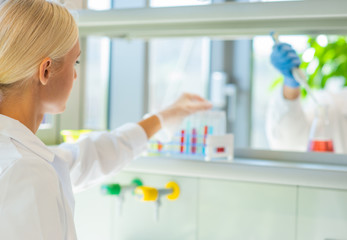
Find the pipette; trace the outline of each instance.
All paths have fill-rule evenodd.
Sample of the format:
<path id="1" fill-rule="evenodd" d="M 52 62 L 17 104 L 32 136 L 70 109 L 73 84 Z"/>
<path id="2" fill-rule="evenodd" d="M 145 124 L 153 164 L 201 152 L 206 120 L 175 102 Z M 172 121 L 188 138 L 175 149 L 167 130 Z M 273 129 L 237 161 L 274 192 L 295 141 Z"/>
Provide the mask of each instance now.
<path id="1" fill-rule="evenodd" d="M 317 106 L 320 106 L 319 102 L 317 100 L 314 96 L 311 89 L 307 83 L 306 78 L 307 80 L 307 78 L 304 72 L 299 68 L 293 68 L 292 71 L 292 73 L 296 81 L 300 83 L 306 90 Z M 280 43 L 279 39 L 278 38 L 278 34 L 274 32 L 269 33 L 276 44 Z"/>

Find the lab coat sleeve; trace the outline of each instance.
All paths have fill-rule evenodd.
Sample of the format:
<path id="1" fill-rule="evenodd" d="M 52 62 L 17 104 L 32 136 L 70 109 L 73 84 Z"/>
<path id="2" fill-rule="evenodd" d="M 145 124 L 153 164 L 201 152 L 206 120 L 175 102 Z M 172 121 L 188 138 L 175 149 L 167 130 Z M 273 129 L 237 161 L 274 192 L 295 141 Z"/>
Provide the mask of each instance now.
<path id="1" fill-rule="evenodd" d="M 310 121 L 308 121 L 301 104 L 299 98 L 295 100 L 288 100 L 283 97 L 282 88 L 275 92 L 273 97 L 270 101 L 268 107 L 266 119 L 266 132 L 270 148 L 274 150 L 303 151 L 307 151 L 308 142 L 308 138 L 310 127 Z"/>
<path id="2" fill-rule="evenodd" d="M 74 192 L 80 191 L 88 187 L 99 183 L 105 179 L 105 178 L 118 172 L 132 160 L 146 149 L 148 139 L 145 132 L 142 127 L 137 124 L 129 123 L 117 129 L 110 132 L 93 132 L 83 136 L 74 144 L 61 144 L 58 148 L 54 150 L 61 158 L 69 162 L 71 180 Z"/>
<path id="3" fill-rule="evenodd" d="M 16 164 L 2 176 L 0 187 L 0 239 L 8 240 L 21 239 L 30 240 L 45 239 L 58 240 L 65 239 L 66 230 L 65 225 L 64 206 L 61 205 L 60 197 L 55 189 L 59 186 L 59 182 L 55 177 L 54 170 L 44 166 L 34 163 L 27 165 L 22 164 Z M 35 159 L 38 163 L 41 161 Z"/>

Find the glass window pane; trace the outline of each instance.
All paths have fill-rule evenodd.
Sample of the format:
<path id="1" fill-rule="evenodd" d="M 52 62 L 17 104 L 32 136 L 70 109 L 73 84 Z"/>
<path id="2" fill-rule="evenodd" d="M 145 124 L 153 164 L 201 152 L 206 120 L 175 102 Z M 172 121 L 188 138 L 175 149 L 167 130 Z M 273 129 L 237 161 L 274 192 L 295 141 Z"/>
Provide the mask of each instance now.
<path id="1" fill-rule="evenodd" d="M 281 36 L 279 41 L 291 44 L 300 57 L 302 62 L 301 67 L 305 69 L 309 83 L 314 92 L 318 91 L 322 89 L 329 91 L 333 95 L 341 90 L 346 83 L 346 76 L 345 65 L 347 67 L 345 50 L 346 48 L 346 38 L 343 36 L 320 35 L 313 37 L 309 42 L 310 36 Z M 283 75 L 271 65 L 270 58 L 272 52 L 273 40 L 269 37 L 260 36 L 253 39 L 253 84 L 252 107 L 252 141 L 251 148 L 265 149 L 269 148 L 268 142 L 263 140 L 267 138 L 265 131 L 267 108 L 270 101 L 273 97 L 276 90 L 284 85 L 280 82 Z M 311 123 L 314 113 L 314 105 L 311 97 L 301 98 L 301 99 L 306 118 Z M 280 83 L 273 87 L 276 82 Z M 321 92 L 319 96 L 324 96 Z M 326 99 L 322 99 L 325 104 Z"/>
<path id="2" fill-rule="evenodd" d="M 88 7 L 89 9 L 98 10 L 106 10 L 111 8 L 111 1 L 109 0 L 88 0 Z"/>
<path id="3" fill-rule="evenodd" d="M 163 105 L 167 105 L 179 96 L 184 92 L 190 92 L 198 94 L 204 97 L 207 97 L 207 89 L 209 72 L 210 42 L 208 38 L 194 38 L 190 39 L 156 39 L 150 41 L 149 50 L 149 92 L 150 100 L 149 105 L 150 111 L 155 111 L 160 109 Z"/>
<path id="4" fill-rule="evenodd" d="M 252 136 L 251 140 L 252 148 L 268 149 L 268 142 L 263 140 L 266 139 L 265 127 L 266 113 L 268 104 L 273 94 L 273 90 L 271 90 L 271 86 L 275 80 L 282 76 L 271 64 L 270 59 L 271 54 L 274 43 L 271 37 L 267 36 L 260 36 L 253 39 L 253 81 L 252 112 Z M 308 36 L 281 36 L 280 41 L 291 44 L 296 51 L 300 54 L 306 49 Z"/>
<path id="5" fill-rule="evenodd" d="M 110 48 L 110 39 L 106 37 L 88 37 L 86 46 L 87 50 L 86 55 L 85 83 L 84 118 L 84 128 L 91 129 L 107 129 L 108 89 L 109 78 Z"/>

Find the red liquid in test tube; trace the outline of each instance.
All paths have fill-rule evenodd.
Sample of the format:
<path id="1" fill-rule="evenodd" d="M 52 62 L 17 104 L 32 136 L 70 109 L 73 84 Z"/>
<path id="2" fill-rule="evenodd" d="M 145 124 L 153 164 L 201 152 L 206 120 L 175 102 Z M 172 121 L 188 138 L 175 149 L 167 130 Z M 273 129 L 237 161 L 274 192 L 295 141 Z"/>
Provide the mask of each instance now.
<path id="1" fill-rule="evenodd" d="M 331 140 L 314 140 L 310 141 L 308 149 L 309 151 L 322 152 L 334 152 L 333 141 Z"/>
<path id="2" fill-rule="evenodd" d="M 216 150 L 217 153 L 224 153 L 225 152 L 225 148 L 223 147 L 218 147 Z"/>
<path id="3" fill-rule="evenodd" d="M 162 143 L 158 141 L 158 152 L 161 152 L 163 148 L 163 144 Z"/>
<path id="4" fill-rule="evenodd" d="M 196 153 L 196 149 L 197 137 L 197 132 L 195 128 L 192 129 L 192 134 L 191 142 L 192 144 L 191 151 L 194 155 Z"/>
<path id="5" fill-rule="evenodd" d="M 204 126 L 204 130 L 203 141 L 203 148 L 202 151 L 204 155 L 205 153 L 206 142 L 208 131 L 208 126 Z"/>
<path id="6" fill-rule="evenodd" d="M 205 147 L 206 144 L 206 140 L 208 132 L 208 126 L 205 126 L 204 129 L 204 138 L 203 143 Z"/>
<path id="7" fill-rule="evenodd" d="M 180 153 L 183 153 L 184 151 L 184 145 L 185 131 L 183 130 L 181 131 L 180 146 Z"/>

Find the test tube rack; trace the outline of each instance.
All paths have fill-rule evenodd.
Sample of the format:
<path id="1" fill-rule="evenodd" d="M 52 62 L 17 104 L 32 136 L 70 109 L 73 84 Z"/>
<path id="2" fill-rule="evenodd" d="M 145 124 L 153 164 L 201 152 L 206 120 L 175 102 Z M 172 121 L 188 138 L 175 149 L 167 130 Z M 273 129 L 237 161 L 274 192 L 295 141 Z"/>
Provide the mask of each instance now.
<path id="1" fill-rule="evenodd" d="M 217 156 L 220 157 L 225 156 L 229 158 L 232 156 L 232 151 L 228 151 L 232 148 L 233 141 L 230 141 L 230 137 L 222 137 L 226 135 L 226 116 L 224 111 L 203 111 L 192 115 L 186 118 L 183 123 L 175 134 L 172 140 L 164 143 L 154 137 L 150 139 L 148 148 L 147 155 L 152 156 L 185 156 L 202 158 L 204 159 L 206 155 L 208 160 Z M 215 146 L 214 140 L 206 141 L 211 136 L 221 136 L 221 140 L 229 140 L 223 143 L 220 139 L 218 142 L 222 143 L 218 150 L 220 154 L 212 154 L 210 153 L 216 150 L 211 150 L 208 145 Z M 225 154 L 221 154 L 223 152 L 222 149 L 224 149 Z M 209 150 L 209 155 L 206 154 Z"/>

